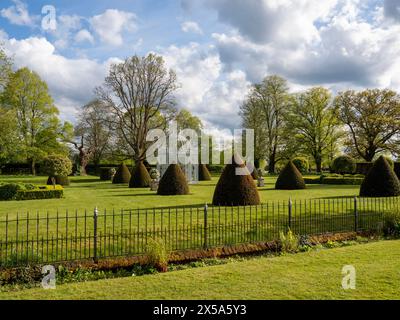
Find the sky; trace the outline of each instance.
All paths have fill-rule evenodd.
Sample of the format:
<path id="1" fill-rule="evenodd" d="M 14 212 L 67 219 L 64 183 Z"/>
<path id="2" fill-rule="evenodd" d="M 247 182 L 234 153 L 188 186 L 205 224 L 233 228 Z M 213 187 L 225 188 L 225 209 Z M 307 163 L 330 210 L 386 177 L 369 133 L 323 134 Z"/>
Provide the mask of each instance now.
<path id="1" fill-rule="evenodd" d="M 120 62 L 135 54 L 143 56 L 151 52 L 163 55 L 167 66 L 176 71 L 180 87 L 176 94 L 178 108 L 185 108 L 200 117 L 209 133 L 217 133 L 224 129 L 241 128 L 239 108 L 253 84 L 272 74 L 277 74 L 287 79 L 293 93 L 315 86 L 324 86 L 335 92 L 349 89 L 360 90 L 366 88 L 390 88 L 400 92 L 400 0 L 166 0 L 138 0 L 54 1 L 0 0 L 0 39 L 7 53 L 14 58 L 15 68 L 26 67 L 36 71 L 47 83 L 63 120 L 74 121 L 79 108 L 94 98 L 94 88 L 102 84 L 111 64 Z M 48 6 L 54 7 L 55 19 L 48 19 L 53 12 L 48 10 Z M 48 21 L 56 21 L 56 25 L 50 26 Z"/>

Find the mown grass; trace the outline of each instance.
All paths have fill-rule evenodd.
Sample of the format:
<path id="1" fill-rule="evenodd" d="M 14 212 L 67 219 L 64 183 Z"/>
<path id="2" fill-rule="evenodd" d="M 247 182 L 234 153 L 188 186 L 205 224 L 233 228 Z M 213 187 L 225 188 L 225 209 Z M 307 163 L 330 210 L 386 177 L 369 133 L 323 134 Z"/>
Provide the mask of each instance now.
<path id="1" fill-rule="evenodd" d="M 262 257 L 240 262 L 233 262 L 223 265 L 178 271 L 161 274 L 136 277 L 102 280 L 91 282 L 61 285 L 54 290 L 46 290 L 39 288 L 13 292 L 0 293 L 0 299 L 167 299 L 311 299 L 399 299 L 400 295 L 400 240 L 391 240 L 326 250 L 314 251 L 271 258 Z M 356 270 L 356 290 L 343 290 L 342 285 L 342 268 L 346 265 L 353 265 Z"/>

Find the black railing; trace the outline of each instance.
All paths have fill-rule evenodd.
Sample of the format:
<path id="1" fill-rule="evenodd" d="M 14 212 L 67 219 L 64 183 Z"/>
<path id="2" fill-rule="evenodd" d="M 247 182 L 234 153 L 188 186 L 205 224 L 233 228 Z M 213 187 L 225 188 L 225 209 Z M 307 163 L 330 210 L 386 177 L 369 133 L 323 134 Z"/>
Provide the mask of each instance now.
<path id="1" fill-rule="evenodd" d="M 9 215 L 0 220 L 0 267 L 30 264 L 37 264 L 90 259 L 98 260 L 104 258 L 140 255 L 145 253 L 147 241 L 151 238 L 162 238 L 170 250 L 196 249 L 273 240 L 278 239 L 280 232 L 286 232 L 289 228 L 297 235 L 311 235 L 336 232 L 361 231 L 380 229 L 384 212 L 391 212 L 399 209 L 400 198 L 343 198 L 278 201 L 269 202 L 256 206 L 234 207 L 195 206 L 191 207 L 176 207 L 111 211 L 75 212 L 55 213 L 32 213 Z"/>

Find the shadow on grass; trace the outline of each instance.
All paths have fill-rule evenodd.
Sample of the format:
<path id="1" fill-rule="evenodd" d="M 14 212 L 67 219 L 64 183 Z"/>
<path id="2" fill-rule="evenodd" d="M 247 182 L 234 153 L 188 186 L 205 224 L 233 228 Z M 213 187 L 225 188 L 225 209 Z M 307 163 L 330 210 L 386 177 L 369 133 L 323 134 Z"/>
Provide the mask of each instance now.
<path id="1" fill-rule="evenodd" d="M 316 199 L 354 199 L 354 197 L 358 197 L 358 195 L 353 195 L 351 196 L 335 196 L 325 197 L 313 198 Z"/>

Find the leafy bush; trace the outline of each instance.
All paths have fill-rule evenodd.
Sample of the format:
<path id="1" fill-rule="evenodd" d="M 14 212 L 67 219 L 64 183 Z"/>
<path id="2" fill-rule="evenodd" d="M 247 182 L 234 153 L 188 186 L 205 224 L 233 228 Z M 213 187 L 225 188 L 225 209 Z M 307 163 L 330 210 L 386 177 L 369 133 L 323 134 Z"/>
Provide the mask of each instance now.
<path id="1" fill-rule="evenodd" d="M 343 174 L 353 174 L 356 170 L 356 163 L 354 159 L 349 156 L 344 155 L 338 157 L 334 159 L 331 165 L 332 170 L 334 173 Z"/>
<path id="2" fill-rule="evenodd" d="M 400 237 L 400 211 L 396 211 L 392 212 L 388 212 L 384 214 L 383 218 L 383 222 L 382 231 L 385 236 L 398 237 Z"/>
<path id="3" fill-rule="evenodd" d="M 400 184 L 399 180 L 391 167 L 385 158 L 382 155 L 374 164 L 362 183 L 360 190 L 360 197 L 385 197 L 400 196 Z"/>
<path id="4" fill-rule="evenodd" d="M 247 175 L 236 175 L 236 168 L 244 168 L 244 164 L 239 164 L 235 161 L 235 157 L 232 157 L 232 164 L 227 164 L 215 188 L 213 198 L 213 205 L 222 206 L 232 206 L 255 205 L 260 204 L 260 197 L 256 186 L 252 177 L 249 172 Z"/>
<path id="5" fill-rule="evenodd" d="M 285 233 L 281 231 L 279 235 L 279 241 L 280 247 L 282 252 L 291 253 L 298 252 L 300 243 L 299 242 L 299 237 L 297 236 L 289 229 L 287 233 L 285 235 Z"/>
<path id="6" fill-rule="evenodd" d="M 352 177 L 341 176 L 337 177 L 325 177 L 321 178 L 321 182 L 322 184 L 337 185 L 361 185 L 364 179 L 363 177 Z"/>
<path id="7" fill-rule="evenodd" d="M 134 171 L 129 182 L 129 188 L 146 188 L 150 186 L 151 178 L 148 171 L 142 161 L 141 161 L 136 164 Z"/>
<path id="8" fill-rule="evenodd" d="M 309 170 L 309 161 L 304 157 L 297 157 L 293 159 L 292 160 L 293 163 L 299 171 L 304 174 L 305 172 L 306 174 Z"/>
<path id="9" fill-rule="evenodd" d="M 56 176 L 54 177 L 49 177 L 47 181 L 47 185 L 48 185 L 52 186 L 54 181 L 54 184 L 64 186 L 69 186 L 70 184 L 69 178 L 66 176 Z"/>
<path id="10" fill-rule="evenodd" d="M 154 239 L 150 238 L 146 246 L 145 251 L 148 264 L 155 267 L 158 271 L 162 272 L 166 272 L 168 268 L 169 256 L 169 252 L 166 246 L 164 241 L 161 239 Z"/>
<path id="11" fill-rule="evenodd" d="M 128 168 L 125 164 L 122 163 L 118 168 L 113 178 L 112 184 L 128 184 L 131 178 L 131 174 Z"/>
<path id="12" fill-rule="evenodd" d="M 115 173 L 115 168 L 100 168 L 100 180 L 103 181 L 110 181 Z"/>
<path id="13" fill-rule="evenodd" d="M 45 158 L 43 162 L 43 172 L 49 176 L 52 177 L 58 176 L 62 176 L 64 177 L 69 175 L 72 171 L 72 163 L 70 159 L 66 157 L 58 155 L 50 155 Z"/>
<path id="14" fill-rule="evenodd" d="M 206 165 L 204 164 L 199 164 L 198 169 L 198 177 L 199 181 L 209 181 L 211 180 L 211 176 L 209 171 Z"/>
<path id="15" fill-rule="evenodd" d="M 56 198 L 63 198 L 63 188 L 58 185 L 54 188 L 49 186 L 37 186 L 30 184 L 15 183 L 6 184 L 0 185 L 0 200 L 6 201 L 13 200 L 18 200 L 16 201 L 25 200 L 47 199 Z"/>
<path id="16" fill-rule="evenodd" d="M 321 181 L 321 176 L 315 176 L 313 177 L 305 177 L 303 178 L 306 185 L 307 184 L 319 184 L 323 183 Z"/>
<path id="17" fill-rule="evenodd" d="M 160 181 L 157 193 L 159 195 L 185 195 L 189 194 L 189 187 L 185 176 L 181 168 L 178 164 L 171 164 L 167 169 Z"/>
<path id="18" fill-rule="evenodd" d="M 277 180 L 275 185 L 275 189 L 282 190 L 286 190 L 305 189 L 306 187 L 304 180 L 301 174 L 292 161 L 289 161 L 285 167 L 281 172 Z"/>

